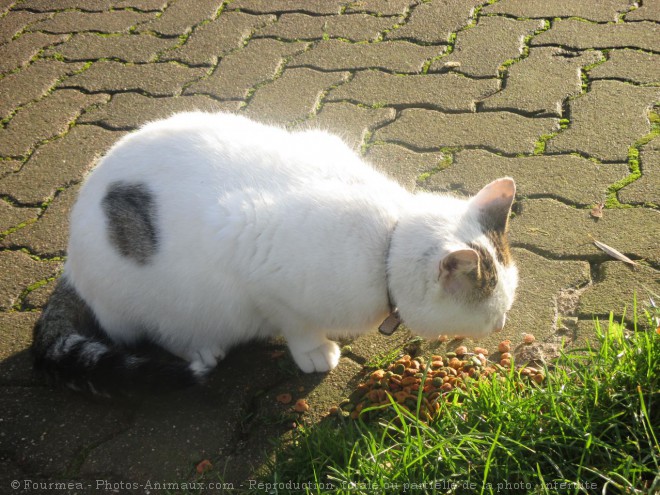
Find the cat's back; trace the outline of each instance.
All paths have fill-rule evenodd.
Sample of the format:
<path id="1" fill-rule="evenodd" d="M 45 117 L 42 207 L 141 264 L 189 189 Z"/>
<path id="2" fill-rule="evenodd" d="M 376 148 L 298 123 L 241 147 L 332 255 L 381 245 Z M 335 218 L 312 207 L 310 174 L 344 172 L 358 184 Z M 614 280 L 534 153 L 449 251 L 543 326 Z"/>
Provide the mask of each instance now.
<path id="1" fill-rule="evenodd" d="M 262 124 L 237 115 L 222 113 L 189 112 L 151 123 L 124 137 L 112 148 L 86 180 L 72 213 L 69 257 L 86 257 L 93 250 L 99 251 L 99 260 L 107 250 L 99 239 L 105 238 L 104 225 L 114 217 L 124 230 L 125 210 L 135 210 L 135 216 L 146 219 L 151 215 L 154 231 L 158 231 L 160 251 L 180 255 L 183 243 L 177 241 L 184 235 L 201 245 L 211 246 L 210 238 L 221 234 L 225 240 L 241 237 L 247 228 L 273 224 L 285 231 L 296 217 L 312 210 L 317 211 L 319 220 L 328 224 L 337 221 L 336 215 L 325 219 L 329 212 L 364 210 L 379 212 L 405 193 L 401 187 L 369 166 L 339 138 L 323 131 L 311 129 L 292 132 L 279 127 Z"/>
<path id="2" fill-rule="evenodd" d="M 312 181 L 334 178 L 351 182 L 373 172 L 364 166 L 350 148 L 337 137 L 318 130 L 291 132 L 280 127 L 263 124 L 238 115 L 223 113 L 187 112 L 174 115 L 166 119 L 149 123 L 120 140 L 103 159 L 88 181 L 103 184 L 117 180 L 148 181 L 154 187 L 172 185 L 180 189 L 189 186 L 198 190 L 206 186 L 225 191 L 257 187 L 279 189 L 307 185 Z"/>

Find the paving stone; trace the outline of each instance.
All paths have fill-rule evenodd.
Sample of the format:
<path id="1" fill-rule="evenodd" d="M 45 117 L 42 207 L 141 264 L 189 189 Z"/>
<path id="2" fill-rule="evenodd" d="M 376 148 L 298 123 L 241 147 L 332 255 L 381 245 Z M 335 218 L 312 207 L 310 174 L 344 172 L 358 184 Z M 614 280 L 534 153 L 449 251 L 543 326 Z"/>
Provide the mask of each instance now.
<path id="1" fill-rule="evenodd" d="M 529 118 L 507 112 L 493 112 L 462 114 L 449 114 L 421 109 L 404 109 L 395 122 L 377 131 L 374 139 L 405 143 L 413 147 L 426 150 L 460 146 L 477 147 L 484 147 L 508 154 L 527 153 L 533 152 L 538 137 L 558 129 L 558 120 L 551 118 Z"/>
<path id="2" fill-rule="evenodd" d="M 288 58 L 297 53 L 304 51 L 309 45 L 308 43 L 289 43 L 268 39 L 252 39 L 245 47 L 241 49 L 224 56 L 211 75 L 189 86 L 184 93 L 188 94 L 205 93 L 220 99 L 243 99 L 247 97 L 251 89 L 264 82 L 274 78 L 281 69 Z"/>
<path id="3" fill-rule="evenodd" d="M 0 437 L 0 449 L 24 471 L 47 477 L 52 481 L 73 469 L 87 450 L 98 444 L 123 432 L 130 426 L 132 411 L 126 407 L 104 402 L 95 403 L 73 394 L 41 387 L 19 387 L 5 387 L 0 405 L 0 414 L 3 419 L 3 430 L 6 434 Z M 111 472 L 111 468 L 106 468 L 104 474 Z M 26 411 L 26 404 L 30 405 Z"/>
<path id="4" fill-rule="evenodd" d="M 131 65 L 113 61 L 96 61 L 88 69 L 65 80 L 60 87 L 79 87 L 91 92 L 142 91 L 155 96 L 173 96 L 180 93 L 184 85 L 202 77 L 207 72 L 202 68 L 189 68 L 173 63 L 156 63 Z"/>
<path id="5" fill-rule="evenodd" d="M 578 156 L 571 155 L 549 156 L 536 156 L 508 158 L 494 154 L 484 150 L 463 150 L 456 153 L 452 166 L 440 171 L 429 178 L 424 184 L 429 189 L 443 191 L 460 189 L 472 195 L 477 193 L 484 185 L 497 178 L 507 176 L 513 177 L 516 181 L 518 197 L 552 196 L 571 203 L 587 206 L 605 199 L 608 186 L 626 177 L 630 174 L 626 164 L 600 164 Z"/>
<path id="6" fill-rule="evenodd" d="M 241 481 L 248 479 L 246 471 L 249 454 L 241 450 L 246 438 L 253 434 L 245 410 L 247 404 L 284 381 L 283 371 L 269 355 L 271 351 L 266 346 L 252 346 L 239 352 L 230 353 L 212 374 L 205 385 L 167 395 L 150 397 L 141 403 L 130 428 L 114 436 L 91 450 L 82 463 L 80 473 L 81 477 L 96 479 L 101 474 L 112 470 L 113 477 L 125 480 L 143 480 L 180 481 L 192 477 L 195 465 L 204 459 L 210 459 L 222 474 L 223 481 L 236 482 L 236 473 L 242 471 L 244 475 Z M 272 448 L 263 438 L 277 438 L 282 432 L 282 416 L 285 410 L 273 399 L 259 403 L 256 414 L 270 418 L 272 427 L 261 431 L 258 437 L 260 446 L 251 458 L 262 463 L 266 461 L 262 452 Z M 320 377 L 309 376 L 312 382 L 318 384 Z M 234 461 L 233 455 L 237 456 L 242 462 Z M 279 414 L 279 426 L 275 415 Z M 242 424 L 241 431 L 236 427 Z"/>
<path id="7" fill-rule="evenodd" d="M 51 60 L 47 61 L 39 60 L 19 71 L 9 74 L 0 80 L 0 95 L 11 95 L 11 98 L 0 98 L 0 119 L 8 117 L 10 113 L 17 108 L 41 97 L 56 84 L 59 79 L 80 69 L 83 64 L 79 63 L 65 63 Z"/>
<path id="8" fill-rule="evenodd" d="M 144 13 L 127 10 L 117 10 L 113 11 L 100 13 L 72 11 L 63 11 L 55 13 L 52 17 L 43 20 L 33 24 L 28 27 L 28 31 L 34 31 L 51 33 L 56 34 L 65 34 L 78 32 L 91 31 L 105 33 L 116 33 L 127 32 L 132 26 L 151 20 L 155 15 L 151 13 Z"/>
<path id="9" fill-rule="evenodd" d="M 528 57 L 512 65 L 508 68 L 505 87 L 502 91 L 485 99 L 482 104 L 483 109 L 513 109 L 525 112 L 547 114 L 562 116 L 562 106 L 564 101 L 570 97 L 580 94 L 582 85 L 581 68 L 602 59 L 602 53 L 597 51 L 584 52 L 576 56 L 572 52 L 567 55 L 559 48 L 536 48 L 531 50 Z"/>
<path id="10" fill-rule="evenodd" d="M 168 4 L 167 0 L 116 0 L 112 2 L 112 8 L 130 8 L 139 10 L 144 11 L 160 11 L 164 9 Z"/>
<path id="11" fill-rule="evenodd" d="M 108 97 L 104 95 L 89 95 L 73 90 L 57 90 L 44 98 L 20 109 L 9 122 L 4 129 L 0 129 L 0 155 L 9 156 L 18 156 L 23 155 L 39 142 L 51 138 L 64 132 L 85 107 L 105 101 Z"/>
<path id="12" fill-rule="evenodd" d="M 368 150 L 365 159 L 380 170 L 396 180 L 403 186 L 412 191 L 416 189 L 419 175 L 427 173 L 438 168 L 446 157 L 443 153 L 437 152 L 418 153 L 394 144 L 384 143 L 371 146 Z"/>
<path id="13" fill-rule="evenodd" d="M 372 106 L 393 105 L 432 106 L 445 111 L 475 111 L 476 102 L 496 92 L 499 87 L 498 80 L 477 80 L 454 74 L 436 74 L 399 76 L 372 70 L 357 72 L 351 81 L 330 92 L 327 101 L 349 100 Z"/>
<path id="14" fill-rule="evenodd" d="M 660 235 L 660 212 L 645 208 L 617 209 L 605 209 L 602 218 L 598 220 L 591 217 L 588 209 L 576 209 L 551 199 L 531 199 L 519 201 L 522 213 L 512 219 L 511 241 L 517 246 L 526 247 L 538 252 L 548 253 L 552 257 L 563 258 L 580 256 L 595 261 L 604 261 L 610 258 L 593 244 L 589 236 L 614 248 L 633 259 L 645 259 L 652 263 L 659 263 L 660 253 L 657 248 L 657 240 Z"/>
<path id="15" fill-rule="evenodd" d="M 276 18 L 270 15 L 258 16 L 237 12 L 225 12 L 216 19 L 197 28 L 182 46 L 163 55 L 162 60 L 176 60 L 191 65 L 215 65 L 218 59 L 229 52 L 242 46 L 255 30 L 269 23 L 274 22 Z"/>
<path id="16" fill-rule="evenodd" d="M 627 161 L 629 147 L 638 139 L 651 131 L 647 115 L 649 107 L 660 97 L 660 89 L 652 87 L 641 87 L 616 81 L 594 81 L 589 92 L 584 95 L 569 102 L 570 110 L 570 126 L 546 143 L 546 152 L 577 152 L 606 161 Z"/>
<path id="17" fill-rule="evenodd" d="M 271 36 L 288 40 L 310 40 L 321 39 L 325 35 L 334 38 L 342 38 L 357 41 L 373 40 L 378 38 L 383 30 L 390 28 L 397 22 L 398 18 L 386 17 L 378 17 L 365 14 L 355 14 L 335 16 L 319 16 L 295 13 L 281 15 L 276 23 L 270 24 L 256 32 L 256 37 Z"/>
<path id="18" fill-rule="evenodd" d="M 351 360 L 362 365 L 381 355 L 385 354 L 396 349 L 401 349 L 410 339 L 414 335 L 404 326 L 391 335 L 387 336 L 377 333 L 370 333 L 351 339 L 347 339 L 347 343 L 350 347 L 350 351 L 341 353 L 350 357 Z M 344 397 L 348 397 L 353 390 L 349 389 Z M 337 383 L 336 387 L 341 387 L 341 383 Z M 342 358 L 340 365 L 344 364 Z M 358 373 L 362 370 L 357 369 Z"/>
<path id="19" fill-rule="evenodd" d="M 0 251 L 0 311 L 7 311 L 17 302 L 23 291 L 27 289 L 30 285 L 53 276 L 56 272 L 59 266 L 57 263 L 35 261 L 25 253 L 20 251 Z"/>
<path id="20" fill-rule="evenodd" d="M 409 39 L 426 43 L 443 43 L 447 42 L 451 34 L 463 28 L 471 21 L 475 7 L 483 4 L 482 0 L 440 0 L 432 2 L 419 4 L 413 10 L 407 21 L 400 27 L 388 33 L 385 39 Z"/>
<path id="21" fill-rule="evenodd" d="M 562 19 L 554 22 L 552 28 L 534 37 L 531 41 L 531 46 L 550 45 L 558 45 L 565 47 L 582 50 L 592 48 L 598 49 L 613 48 L 638 48 L 653 51 L 660 51 L 660 37 L 657 33 L 657 25 L 650 22 L 644 22 L 609 24 L 595 24 L 573 19 Z"/>
<path id="22" fill-rule="evenodd" d="M 193 9 L 188 2 L 176 2 L 172 3 L 168 2 L 167 8 L 162 15 L 154 19 L 139 26 L 136 31 L 140 32 L 150 31 L 163 35 L 177 37 L 189 33 L 192 28 L 198 24 L 206 20 L 212 19 L 220 8 L 223 3 L 219 0 L 196 0 Z"/>
<path id="23" fill-rule="evenodd" d="M 37 217 L 40 212 L 39 208 L 17 207 L 12 205 L 8 202 L 0 199 L 0 236 L 5 232 L 12 228 L 14 228 L 21 224 Z"/>
<path id="24" fill-rule="evenodd" d="M 608 53 L 607 61 L 595 67 L 589 71 L 588 76 L 591 80 L 597 79 L 610 78 L 623 79 L 643 84 L 654 83 L 660 82 L 660 55 L 656 55 L 629 49 L 615 49 Z"/>
<path id="25" fill-rule="evenodd" d="M 0 46 L 0 74 L 25 65 L 44 48 L 48 46 L 62 41 L 66 39 L 66 35 L 54 35 L 42 33 L 26 33 L 8 43 Z"/>
<path id="26" fill-rule="evenodd" d="M 327 34 L 332 38 L 339 38 L 348 39 L 354 41 L 371 41 L 379 38 L 384 30 L 389 29 L 402 18 L 380 17 L 364 14 L 353 14 L 351 15 L 333 16 L 328 18 L 325 29 Z"/>
<path id="27" fill-rule="evenodd" d="M 0 312 L 0 385 L 32 385 L 39 384 L 32 372 L 32 359 L 29 350 L 32 343 L 32 329 L 39 316 L 39 312 Z M 0 443 L 2 442 L 3 432 L 0 436 Z M 7 425 L 3 425 L 3 431 Z"/>
<path id="28" fill-rule="evenodd" d="M 303 3 L 293 0 L 272 0 L 268 2 L 263 2 L 260 0 L 235 0 L 230 4 L 229 8 L 254 13 L 273 13 L 302 12 L 314 14 L 339 14 L 344 5 L 350 2 L 348 0 L 307 0 Z"/>
<path id="29" fill-rule="evenodd" d="M 0 179 L 0 195 L 6 195 L 23 204 L 40 204 L 52 197 L 58 187 L 81 181 L 87 171 L 91 169 L 96 158 L 100 156 L 117 140 L 125 133 L 109 131 L 96 126 L 76 125 L 63 137 L 45 144 L 37 149 L 19 172 L 8 175 Z"/>
<path id="30" fill-rule="evenodd" d="M 643 145 L 640 149 L 643 150 L 656 150 L 660 151 L 660 135 L 659 135 L 657 136 L 656 136 L 647 143 Z"/>
<path id="31" fill-rule="evenodd" d="M 276 22 L 270 23 L 256 31 L 255 37 L 270 36 L 288 40 L 320 39 L 323 37 L 325 25 L 327 21 L 327 17 L 297 13 L 281 14 Z"/>
<path id="32" fill-rule="evenodd" d="M 427 60 L 442 53 L 445 49 L 444 47 L 416 45 L 405 41 L 388 41 L 375 43 L 355 44 L 337 40 L 323 40 L 311 49 L 297 56 L 290 62 L 289 67 L 302 66 L 310 66 L 324 70 L 357 69 L 377 68 L 401 72 L 420 72 Z"/>
<path id="33" fill-rule="evenodd" d="M 16 8 L 28 8 L 31 10 L 43 12 L 58 11 L 73 9 L 89 12 L 105 12 L 113 9 L 132 8 L 145 11 L 156 10 L 160 10 L 167 5 L 167 0 L 59 0 L 55 3 L 51 0 L 30 0 L 30 2 L 17 5 Z"/>
<path id="34" fill-rule="evenodd" d="M 645 1 L 642 6 L 628 13 L 625 17 L 625 21 L 633 21 L 646 20 L 651 21 L 660 22 L 660 4 L 656 1 Z"/>
<path id="35" fill-rule="evenodd" d="M 502 17 L 481 17 L 477 25 L 470 29 L 461 31 L 457 34 L 454 51 L 445 57 L 432 63 L 429 71 L 435 71 L 442 70 L 448 62 L 461 64 L 455 71 L 474 77 L 497 77 L 500 66 L 508 60 L 514 59 L 522 55 L 525 37 L 531 35 L 537 30 L 543 28 L 543 21 L 537 20 L 524 20 L 520 21 Z"/>
<path id="36" fill-rule="evenodd" d="M 360 149 L 369 132 L 378 126 L 394 120 L 396 113 L 394 109 L 386 108 L 373 109 L 360 107 L 347 103 L 329 103 L 324 105 L 318 114 L 301 124 L 301 128 L 321 128 L 341 137 L 348 144 L 356 150 Z"/>
<path id="37" fill-rule="evenodd" d="M 45 56 L 56 55 L 66 60 L 78 61 L 83 60 L 97 60 L 103 58 L 111 58 L 128 62 L 139 63 L 153 62 L 158 54 L 177 44 L 178 40 L 162 38 L 145 34 L 141 35 L 132 35 L 102 36 L 92 33 L 79 33 L 73 35 L 68 41 L 48 49 L 44 52 Z"/>
<path id="38" fill-rule="evenodd" d="M 10 234 L 0 241 L 0 247 L 6 247 L 15 249 L 25 247 L 32 253 L 40 256 L 53 257 L 66 255 L 66 251 L 69 233 L 69 215 L 78 194 L 79 185 L 74 185 L 57 194 L 38 221 L 32 223 Z"/>
<path id="39" fill-rule="evenodd" d="M 0 162 L 0 178 L 1 178 L 11 173 L 19 170 L 22 164 L 22 162 L 16 160 L 6 159 L 2 159 Z"/>
<path id="40" fill-rule="evenodd" d="M 346 12 L 362 12 L 384 16 L 405 15 L 417 2 L 414 0 L 359 0 L 357 1 L 348 3 L 346 10 Z"/>
<path id="41" fill-rule="evenodd" d="M 620 13 L 627 11 L 630 7 L 629 0 L 602 0 L 587 2 L 578 2 L 571 0 L 547 0 L 540 2 L 533 0 L 503 0 L 491 5 L 487 5 L 482 11 L 483 14 L 505 14 L 518 17 L 535 18 L 578 17 L 598 22 L 609 22 L 616 21 Z"/>
<path id="42" fill-rule="evenodd" d="M 84 114 L 78 119 L 78 123 L 87 123 L 96 124 L 115 129 L 134 129 L 150 121 L 165 118 L 175 113 L 179 112 L 199 110 L 211 112 L 216 111 L 237 111 L 241 102 L 236 101 L 220 102 L 203 95 L 160 98 L 153 98 L 134 93 L 119 93 L 112 96 L 108 104 L 98 107 Z"/>
<path id="43" fill-rule="evenodd" d="M 610 312 L 614 313 L 616 321 L 620 321 L 625 310 L 627 321 L 633 321 L 633 304 L 635 295 L 637 299 L 639 322 L 641 326 L 646 327 L 646 319 L 644 315 L 644 309 L 650 309 L 649 296 L 657 300 L 657 296 L 660 291 L 660 272 L 648 266 L 640 265 L 633 268 L 619 261 L 606 261 L 599 266 L 597 278 L 592 286 L 585 290 L 580 299 L 578 310 L 580 317 L 591 318 L 595 316 L 601 316 L 607 318 Z"/>
<path id="44" fill-rule="evenodd" d="M 260 87 L 255 93 L 246 110 L 247 115 L 277 123 L 285 123 L 304 118 L 313 112 L 319 103 L 323 93 L 333 86 L 342 82 L 348 77 L 348 73 L 343 72 L 325 73 L 306 68 L 286 69 L 282 76 L 271 83 Z"/>
<path id="45" fill-rule="evenodd" d="M 16 35 L 23 31 L 28 26 L 51 16 L 51 14 L 27 12 L 25 11 L 11 11 L 2 18 L 2 23 L 0 23 L 0 43 L 4 43 L 9 41 Z"/>
<path id="46" fill-rule="evenodd" d="M 16 0 L 0 0 L 0 14 L 3 14 L 9 10 L 16 2 Z"/>
<path id="47" fill-rule="evenodd" d="M 651 203 L 660 206 L 660 150 L 644 150 L 640 152 L 640 162 L 642 174 L 637 180 L 621 189 L 618 193 L 619 200 L 624 203 L 634 203 L 638 204 Z"/>

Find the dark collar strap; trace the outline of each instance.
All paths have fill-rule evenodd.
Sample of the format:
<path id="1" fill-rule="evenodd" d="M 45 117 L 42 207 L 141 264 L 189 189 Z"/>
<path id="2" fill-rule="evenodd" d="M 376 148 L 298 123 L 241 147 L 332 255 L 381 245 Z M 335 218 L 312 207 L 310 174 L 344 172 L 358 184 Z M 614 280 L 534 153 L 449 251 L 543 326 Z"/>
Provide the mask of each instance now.
<path id="1" fill-rule="evenodd" d="M 387 270 L 389 262 L 390 251 L 392 238 L 396 225 L 395 226 L 390 235 L 387 248 L 385 264 L 386 276 L 387 294 L 390 313 L 386 319 L 382 322 L 378 328 L 379 332 L 384 335 L 392 335 L 399 327 L 402 323 L 398 309 L 394 303 L 389 286 L 389 278 Z"/>

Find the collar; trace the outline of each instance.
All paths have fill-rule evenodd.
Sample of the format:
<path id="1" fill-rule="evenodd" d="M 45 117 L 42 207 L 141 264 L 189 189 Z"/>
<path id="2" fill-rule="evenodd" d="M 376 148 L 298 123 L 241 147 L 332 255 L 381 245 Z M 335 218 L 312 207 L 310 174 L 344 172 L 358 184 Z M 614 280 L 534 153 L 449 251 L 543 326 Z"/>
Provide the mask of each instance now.
<path id="1" fill-rule="evenodd" d="M 390 313 L 384 321 L 379 325 L 378 330 L 381 334 L 389 336 L 393 334 L 399 327 L 402 323 L 398 309 L 393 301 L 389 285 L 389 278 L 388 269 L 391 243 L 394 231 L 396 228 L 396 223 L 389 238 L 386 254 L 385 265 L 386 281 L 388 302 Z"/>
<path id="2" fill-rule="evenodd" d="M 381 334 L 389 336 L 393 334 L 399 327 L 402 323 L 397 307 L 393 307 L 390 300 L 390 313 L 386 319 L 382 322 L 378 328 L 378 330 Z"/>

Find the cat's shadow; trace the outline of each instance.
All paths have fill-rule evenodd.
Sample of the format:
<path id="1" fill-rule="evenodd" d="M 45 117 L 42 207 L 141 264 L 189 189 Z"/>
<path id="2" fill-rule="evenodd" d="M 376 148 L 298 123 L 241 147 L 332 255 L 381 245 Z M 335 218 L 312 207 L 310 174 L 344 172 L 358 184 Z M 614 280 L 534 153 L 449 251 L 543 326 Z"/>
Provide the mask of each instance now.
<path id="1" fill-rule="evenodd" d="M 109 398 L 87 396 L 46 383 L 32 368 L 32 357 L 29 349 L 19 352 L 0 362 L 0 384 L 11 392 L 1 407 L 2 429 L 12 433 L 0 439 L 0 450 L 27 475 L 54 476 L 64 466 L 76 465 L 78 478 L 109 472 L 118 476 L 133 472 L 138 476 L 171 478 L 174 471 L 184 479 L 195 475 L 195 463 L 207 458 L 217 467 L 218 476 L 224 480 L 249 479 L 273 454 L 281 438 L 293 430 L 296 422 L 304 419 L 294 410 L 295 400 L 307 398 L 326 377 L 325 373 L 304 374 L 298 370 L 283 341 L 256 342 L 234 349 L 200 385 L 168 392 L 143 392 L 137 395 Z M 52 443 L 55 432 L 75 432 L 67 437 L 71 448 L 54 452 Z M 287 404 L 278 401 L 278 395 L 289 392 L 293 399 Z M 72 459 L 56 458 L 72 455 Z M 32 459 L 25 459 L 25 451 Z"/>

